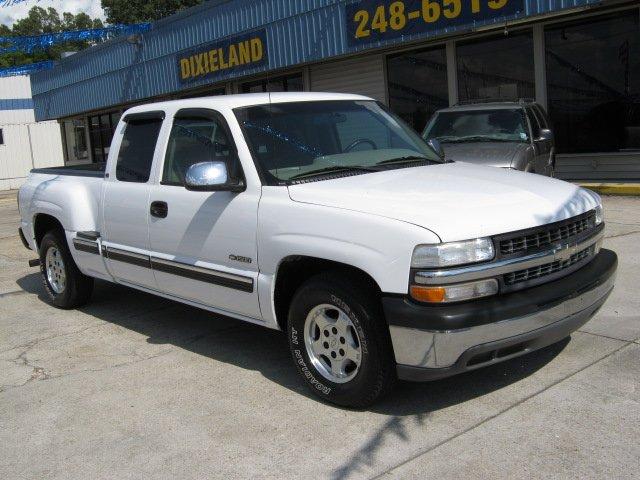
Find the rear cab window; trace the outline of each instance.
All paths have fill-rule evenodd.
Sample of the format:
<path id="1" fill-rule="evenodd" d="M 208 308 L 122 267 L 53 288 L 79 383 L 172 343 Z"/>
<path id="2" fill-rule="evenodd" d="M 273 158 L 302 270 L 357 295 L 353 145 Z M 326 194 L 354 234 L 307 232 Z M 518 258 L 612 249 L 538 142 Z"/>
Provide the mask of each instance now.
<path id="1" fill-rule="evenodd" d="M 142 114 L 131 114 L 124 118 L 126 123 L 116 162 L 116 179 L 123 182 L 142 183 L 148 182 L 151 172 L 156 145 L 164 117 L 164 112 L 149 112 Z"/>

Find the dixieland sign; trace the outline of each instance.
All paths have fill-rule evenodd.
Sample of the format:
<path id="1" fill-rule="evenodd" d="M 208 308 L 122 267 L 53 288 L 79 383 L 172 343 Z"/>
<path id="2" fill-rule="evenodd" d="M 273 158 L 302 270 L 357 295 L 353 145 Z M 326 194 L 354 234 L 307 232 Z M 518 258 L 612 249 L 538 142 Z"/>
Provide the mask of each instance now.
<path id="1" fill-rule="evenodd" d="M 187 83 L 206 78 L 214 78 L 229 73 L 264 65 L 268 63 L 266 36 L 266 30 L 260 30 L 199 46 L 195 48 L 178 53 L 177 57 L 178 75 L 181 83 Z"/>

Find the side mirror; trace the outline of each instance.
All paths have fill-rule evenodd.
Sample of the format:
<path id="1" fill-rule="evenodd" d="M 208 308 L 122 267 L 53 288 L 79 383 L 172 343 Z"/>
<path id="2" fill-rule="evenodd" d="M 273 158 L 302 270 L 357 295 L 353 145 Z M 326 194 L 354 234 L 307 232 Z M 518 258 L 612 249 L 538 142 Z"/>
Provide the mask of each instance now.
<path id="1" fill-rule="evenodd" d="M 211 162 L 202 162 L 191 165 L 187 170 L 185 177 L 185 189 L 193 191 L 228 191 L 239 192 L 245 189 L 245 184 L 241 181 L 230 179 L 226 163 L 221 161 L 213 161 Z"/>
<path id="2" fill-rule="evenodd" d="M 428 144 L 436 153 L 441 159 L 445 159 L 445 153 L 440 141 L 435 138 L 433 138 L 428 140 Z"/>
<path id="3" fill-rule="evenodd" d="M 553 139 L 553 134 L 551 130 L 549 129 L 541 129 L 540 131 L 539 140 L 546 141 L 554 140 Z"/>

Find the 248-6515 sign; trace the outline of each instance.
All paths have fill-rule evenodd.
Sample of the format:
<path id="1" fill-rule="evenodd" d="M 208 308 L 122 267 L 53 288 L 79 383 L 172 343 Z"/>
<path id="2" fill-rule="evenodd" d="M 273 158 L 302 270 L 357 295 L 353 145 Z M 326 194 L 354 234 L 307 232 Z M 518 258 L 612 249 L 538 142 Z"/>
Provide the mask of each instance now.
<path id="1" fill-rule="evenodd" d="M 524 11 L 524 0 L 398 0 L 394 1 L 382 0 L 359 0 L 361 1 L 345 5 L 348 37 L 350 46 L 408 35 L 442 29 L 450 27 L 472 25 L 476 22 L 514 15 Z"/>

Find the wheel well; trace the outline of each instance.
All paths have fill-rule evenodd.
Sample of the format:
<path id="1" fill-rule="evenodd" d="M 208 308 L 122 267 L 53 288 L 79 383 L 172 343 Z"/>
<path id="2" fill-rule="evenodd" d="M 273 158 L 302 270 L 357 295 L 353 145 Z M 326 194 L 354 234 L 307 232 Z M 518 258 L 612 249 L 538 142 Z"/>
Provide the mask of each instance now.
<path id="1" fill-rule="evenodd" d="M 277 271 L 274 295 L 274 304 L 277 323 L 282 330 L 286 330 L 289 306 L 295 292 L 308 279 L 318 274 L 329 271 L 344 272 L 361 278 L 373 288 L 375 292 L 379 295 L 381 291 L 375 280 L 368 274 L 360 269 L 344 263 L 312 257 L 302 256 L 293 256 L 286 258 L 281 262 Z"/>
<path id="2" fill-rule="evenodd" d="M 34 236 L 36 243 L 36 248 L 38 248 L 45 234 L 50 231 L 57 229 L 64 233 L 64 229 L 61 223 L 54 217 L 50 215 L 44 214 L 39 214 L 34 217 L 33 223 L 34 231 Z"/>

